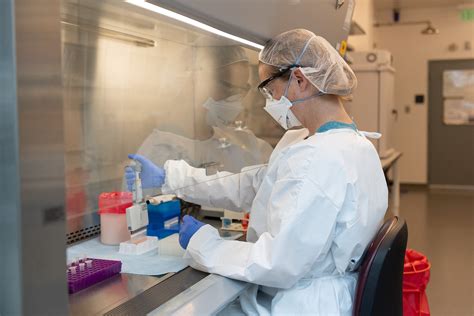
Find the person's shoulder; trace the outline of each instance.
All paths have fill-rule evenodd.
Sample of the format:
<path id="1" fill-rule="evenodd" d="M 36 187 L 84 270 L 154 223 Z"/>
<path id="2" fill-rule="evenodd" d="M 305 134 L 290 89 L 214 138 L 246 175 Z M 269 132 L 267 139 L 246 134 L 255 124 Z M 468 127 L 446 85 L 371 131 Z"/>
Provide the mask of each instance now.
<path id="1" fill-rule="evenodd" d="M 278 179 L 285 181 L 290 180 L 295 180 L 301 183 L 302 190 L 311 190 L 316 187 L 333 201 L 340 201 L 340 193 L 344 191 L 349 180 L 349 172 L 341 153 L 325 147 L 316 142 L 311 142 L 307 140 L 289 147 L 284 150 L 278 164 Z"/>
<path id="2" fill-rule="evenodd" d="M 335 151 L 337 146 L 335 139 L 330 139 L 326 137 L 322 137 L 316 134 L 305 138 L 299 141 L 289 145 L 286 149 L 286 155 L 308 155 L 312 160 L 317 159 L 321 159 L 330 153 Z"/>
<path id="3" fill-rule="evenodd" d="M 288 164 L 293 173 L 301 177 L 316 177 L 321 181 L 324 175 L 330 176 L 330 174 L 342 176 L 347 168 L 347 152 L 353 150 L 351 136 L 346 135 L 342 134 L 322 135 L 314 135 L 304 140 L 285 148 L 282 152 L 281 160 Z"/>
<path id="4" fill-rule="evenodd" d="M 318 153 L 318 146 L 314 144 L 303 141 L 301 141 L 283 149 L 279 154 L 277 159 L 280 172 L 284 173 L 291 177 L 296 178 L 300 178 L 302 179 L 306 177 L 312 165 L 315 163 L 319 156 Z"/>

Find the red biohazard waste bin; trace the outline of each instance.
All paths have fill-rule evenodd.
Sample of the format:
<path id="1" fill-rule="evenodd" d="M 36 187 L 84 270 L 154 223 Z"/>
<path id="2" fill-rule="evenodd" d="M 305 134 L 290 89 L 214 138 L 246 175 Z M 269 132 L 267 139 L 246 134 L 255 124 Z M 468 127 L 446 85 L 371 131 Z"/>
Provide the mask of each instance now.
<path id="1" fill-rule="evenodd" d="M 425 290 L 430 278 L 430 271 L 431 265 L 424 255 L 412 249 L 407 249 L 406 252 L 404 262 L 403 285 L 403 316 L 429 316 L 430 314 L 429 306 Z"/>

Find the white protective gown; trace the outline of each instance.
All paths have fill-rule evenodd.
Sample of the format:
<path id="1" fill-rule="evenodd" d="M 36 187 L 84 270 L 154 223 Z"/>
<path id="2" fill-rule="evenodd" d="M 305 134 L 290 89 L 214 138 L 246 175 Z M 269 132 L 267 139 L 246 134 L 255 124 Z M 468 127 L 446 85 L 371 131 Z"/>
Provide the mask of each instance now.
<path id="1" fill-rule="evenodd" d="M 197 269 L 239 280 L 255 283 L 240 298 L 242 309 L 246 314 L 257 315 L 352 315 L 352 305 L 358 274 L 351 272 L 380 226 L 387 208 L 388 194 L 385 180 L 378 154 L 371 143 L 362 133 L 348 128 L 317 133 L 305 139 L 308 130 L 287 131 L 270 158 L 269 166 L 251 167 L 236 175 L 221 172 L 213 176 L 205 176 L 204 170 L 191 167 L 183 161 L 168 161 L 165 165 L 167 179 L 162 191 L 166 193 L 173 192 L 182 198 L 196 203 L 236 210 L 251 210 L 247 242 L 223 240 L 216 229 L 207 224 L 199 229 L 190 240 L 185 256 L 190 259 L 190 265 Z M 267 293 L 265 303 L 257 293 L 257 289 Z"/>

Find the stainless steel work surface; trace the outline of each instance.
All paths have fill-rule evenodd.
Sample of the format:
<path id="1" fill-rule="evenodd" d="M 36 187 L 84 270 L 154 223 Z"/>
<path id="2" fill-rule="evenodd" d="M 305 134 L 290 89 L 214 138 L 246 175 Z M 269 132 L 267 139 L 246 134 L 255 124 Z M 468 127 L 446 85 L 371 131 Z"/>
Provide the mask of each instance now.
<path id="1" fill-rule="evenodd" d="M 153 312 L 160 314 L 165 311 L 183 312 L 183 306 L 193 306 L 203 311 L 208 307 L 212 309 L 219 309 L 233 300 L 247 287 L 246 283 L 233 280 L 203 272 L 188 267 L 176 273 L 170 273 L 158 276 L 139 275 L 123 273 L 92 286 L 69 296 L 69 307 L 71 315 L 143 315 Z M 245 236 L 236 232 L 227 232 L 229 239 L 245 240 Z M 220 224 L 219 220 L 204 217 L 204 222 L 218 228 Z M 211 306 L 207 306 L 206 300 L 219 297 Z M 225 234 L 219 230 L 220 234 Z"/>
<path id="2" fill-rule="evenodd" d="M 172 299 L 161 305 L 150 313 L 149 316 L 170 315 L 181 315 L 185 316 L 192 315 L 214 315 L 223 309 L 234 300 L 252 284 L 231 279 L 218 275 L 212 274 L 207 276 Z"/>
<path id="3" fill-rule="evenodd" d="M 88 288 L 73 294 L 69 295 L 69 307 L 71 315 L 100 315 L 129 300 L 144 292 L 157 284 L 173 275 L 173 272 L 162 276 L 149 276 L 129 274 L 120 274 Z"/>
<path id="4" fill-rule="evenodd" d="M 108 316 L 113 315 L 146 315 L 188 289 L 206 277 L 208 274 L 188 267 L 183 270 L 164 280 L 158 284 L 150 288 L 139 295 L 110 310 L 104 314 Z"/>

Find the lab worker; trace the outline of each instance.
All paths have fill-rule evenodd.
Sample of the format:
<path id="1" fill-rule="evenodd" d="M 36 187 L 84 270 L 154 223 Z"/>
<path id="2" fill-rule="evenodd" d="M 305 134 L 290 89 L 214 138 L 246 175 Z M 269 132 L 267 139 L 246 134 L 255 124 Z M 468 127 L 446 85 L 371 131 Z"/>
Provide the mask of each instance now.
<path id="1" fill-rule="evenodd" d="M 169 159 L 175 159 L 184 160 L 192 166 L 234 172 L 239 172 L 243 167 L 267 162 L 273 149 L 267 142 L 255 136 L 253 132 L 245 127 L 242 121 L 239 126 L 235 124 L 244 109 L 244 100 L 250 90 L 249 79 L 249 59 L 244 49 L 238 46 L 205 46 L 196 49 L 195 66 L 194 72 L 196 77 L 194 88 L 198 107 L 194 114 L 196 138 L 191 138 L 155 128 L 139 147 L 137 154 L 146 157 L 155 164 L 161 166 Z"/>
<path id="2" fill-rule="evenodd" d="M 207 177 L 204 170 L 191 167 L 184 161 L 167 161 L 162 168 L 153 164 L 147 165 L 143 172 L 154 177 L 154 186 L 162 186 L 162 192 L 177 194 L 180 198 L 197 203 L 222 207 L 235 210 L 251 210 L 246 242 L 223 240 L 216 229 L 188 216 L 184 216 L 179 239 L 191 266 L 200 270 L 247 282 L 253 283 L 240 297 L 241 312 L 250 315 L 351 315 L 357 279 L 356 270 L 364 251 L 378 230 L 387 208 L 388 193 L 378 154 L 364 132 L 359 131 L 343 108 L 342 99 L 351 95 L 356 87 L 356 77 L 348 65 L 325 39 L 303 29 L 284 32 L 268 42 L 260 53 L 259 76 L 262 81 L 259 88 L 266 99 L 266 111 L 285 129 L 302 125 L 300 129 L 287 131 L 276 147 L 266 165 L 248 167 L 236 174 L 221 172 Z"/>

